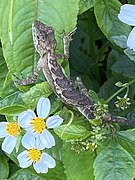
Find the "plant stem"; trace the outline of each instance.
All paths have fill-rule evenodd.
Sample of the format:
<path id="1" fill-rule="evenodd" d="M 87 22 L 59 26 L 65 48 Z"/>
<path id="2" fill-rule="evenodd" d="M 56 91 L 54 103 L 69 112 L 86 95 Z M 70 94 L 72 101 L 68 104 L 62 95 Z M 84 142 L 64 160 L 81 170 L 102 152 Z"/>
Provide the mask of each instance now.
<path id="1" fill-rule="evenodd" d="M 74 114 L 70 109 L 69 112 L 71 115 L 70 121 L 68 123 L 65 127 L 61 134 L 61 138 L 65 132 L 72 122 L 74 118 Z"/>
<path id="2" fill-rule="evenodd" d="M 94 36 L 94 31 L 93 24 L 94 18 L 93 11 L 89 10 L 88 13 L 88 25 L 89 37 L 90 49 L 90 53 L 92 58 L 93 64 L 93 68 L 94 74 L 96 78 L 96 79 L 100 84 L 100 76 L 98 67 L 96 61 L 97 63 L 97 58 L 95 45 Z"/>
<path id="3" fill-rule="evenodd" d="M 131 80 L 128 84 L 127 82 L 127 85 L 123 87 L 116 92 L 106 100 L 107 105 L 115 96 L 116 96 L 126 88 L 135 82 L 135 79 Z"/>

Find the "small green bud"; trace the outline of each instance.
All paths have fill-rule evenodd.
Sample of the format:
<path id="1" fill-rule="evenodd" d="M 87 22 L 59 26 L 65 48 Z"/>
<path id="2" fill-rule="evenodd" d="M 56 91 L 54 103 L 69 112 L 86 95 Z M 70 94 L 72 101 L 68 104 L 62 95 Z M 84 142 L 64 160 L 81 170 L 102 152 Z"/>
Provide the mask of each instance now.
<path id="1" fill-rule="evenodd" d="M 131 103 L 128 101 L 130 101 L 130 97 L 129 99 L 125 94 L 125 96 L 121 98 L 122 97 L 117 96 L 117 101 L 115 103 L 116 107 L 117 107 L 123 110 L 127 108 Z"/>
<path id="2" fill-rule="evenodd" d="M 71 150 L 73 150 L 78 153 L 79 153 L 86 150 L 86 143 L 81 141 L 75 141 L 71 142 L 72 145 Z"/>
<path id="3" fill-rule="evenodd" d="M 89 148 L 92 152 L 93 151 L 98 147 L 96 143 L 92 142 L 88 142 L 86 146 L 87 151 Z"/>
<path id="4" fill-rule="evenodd" d="M 96 106 L 94 114 L 96 118 L 94 119 L 101 119 L 99 118 L 105 116 L 108 111 L 108 105 L 106 104 L 101 104 L 99 101 Z"/>

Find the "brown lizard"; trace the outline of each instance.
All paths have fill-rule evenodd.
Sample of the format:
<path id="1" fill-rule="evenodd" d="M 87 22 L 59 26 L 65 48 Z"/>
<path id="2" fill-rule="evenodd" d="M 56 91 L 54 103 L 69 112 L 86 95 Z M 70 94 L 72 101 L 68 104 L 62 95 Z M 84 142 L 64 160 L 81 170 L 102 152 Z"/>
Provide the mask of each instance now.
<path id="1" fill-rule="evenodd" d="M 51 86 L 55 94 L 65 103 L 73 106 L 76 108 L 89 120 L 94 118 L 94 111 L 96 107 L 96 104 L 88 94 L 86 88 L 85 90 L 80 92 L 80 91 L 73 86 L 73 85 L 64 74 L 60 66 L 57 61 L 58 58 L 68 58 L 69 56 L 69 48 L 70 40 L 71 40 L 70 36 L 65 36 L 64 41 L 64 54 L 56 54 L 56 43 L 55 34 L 53 28 L 45 24 L 40 21 L 36 20 L 33 24 L 32 29 L 34 45 L 36 49 L 36 50 L 40 55 L 40 59 L 38 63 L 38 67 L 35 69 L 34 74 L 31 78 L 26 79 L 19 81 L 19 85 L 24 85 L 29 84 L 35 82 L 35 80 L 38 75 L 39 70 L 43 69 L 42 70 L 47 80 Z M 122 117 L 117 117 L 107 113 L 102 119 L 103 122 L 115 122 L 129 124 L 135 124 L 135 121 L 127 121 L 127 119 Z"/>
<path id="2" fill-rule="evenodd" d="M 82 92 L 79 92 L 67 78 L 64 74 L 60 66 L 57 61 L 58 58 L 68 58 L 69 56 L 69 43 L 71 40 L 70 36 L 65 36 L 63 40 L 64 40 L 64 54 L 56 54 L 56 45 L 55 34 L 53 28 L 47 25 L 46 25 L 40 21 L 35 21 L 33 24 L 32 28 L 34 47 L 35 45 L 36 50 L 40 55 L 40 59 L 38 63 L 38 67 L 35 69 L 34 74 L 32 77 L 27 79 L 21 80 L 19 84 L 24 85 L 28 84 L 33 83 L 38 75 L 38 71 L 42 69 L 45 76 L 47 80 L 51 86 L 55 94 L 65 103 L 69 105 L 71 105 L 77 108 L 87 119 L 91 119 L 94 118 L 93 113 L 94 107 L 95 109 L 95 104 L 93 100 L 87 95 L 86 91 Z"/>

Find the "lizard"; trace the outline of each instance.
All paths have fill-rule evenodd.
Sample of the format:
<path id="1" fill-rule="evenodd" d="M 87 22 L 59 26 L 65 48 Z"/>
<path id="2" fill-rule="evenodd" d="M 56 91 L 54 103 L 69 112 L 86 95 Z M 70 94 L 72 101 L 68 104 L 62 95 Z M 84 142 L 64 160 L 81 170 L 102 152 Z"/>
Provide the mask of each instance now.
<path id="1" fill-rule="evenodd" d="M 34 74 L 31 78 L 19 80 L 18 84 L 23 85 L 34 83 L 38 74 L 41 69 L 47 80 L 52 88 L 54 92 L 65 104 L 73 106 L 79 110 L 81 114 L 83 114 L 86 118 L 86 119 L 90 120 L 95 118 L 94 113 L 96 106 L 95 102 L 93 100 L 88 94 L 87 89 L 83 86 L 82 88 L 85 90 L 80 91 L 76 88 L 74 86 L 71 82 L 65 75 L 62 70 L 62 69 L 57 60 L 60 58 L 67 59 L 69 58 L 69 46 L 71 39 L 72 32 L 70 35 L 65 36 L 63 40 L 64 44 L 64 54 L 56 54 L 56 48 L 57 44 L 56 42 L 54 29 L 50 26 L 45 24 L 42 22 L 38 20 L 36 20 L 32 25 L 32 32 L 34 45 L 37 52 L 39 53 L 40 57 L 37 68 L 34 70 Z M 107 123 L 108 122 L 114 122 L 128 124 L 135 124 L 134 120 L 127 121 L 127 119 L 123 117 L 116 117 L 109 113 L 105 113 L 107 114 L 101 118 L 103 122 Z M 83 85 L 81 82 L 81 86 Z"/>
<path id="2" fill-rule="evenodd" d="M 93 100 L 88 95 L 85 90 L 81 92 L 76 88 L 74 86 L 70 80 L 66 77 L 61 68 L 57 60 L 60 58 L 67 59 L 69 58 L 69 46 L 71 39 L 72 33 L 71 33 L 63 38 L 64 44 L 64 54 L 56 54 L 56 42 L 54 30 L 51 26 L 49 26 L 38 20 L 36 20 L 32 25 L 32 32 L 34 45 L 37 52 L 39 53 L 40 57 L 37 68 L 34 71 L 34 75 L 31 77 L 27 79 L 23 79 L 18 83 L 21 85 L 25 85 L 30 84 L 35 82 L 36 78 L 37 77 L 40 70 L 42 70 L 45 77 L 49 83 L 52 88 L 54 92 L 65 104 L 73 106 L 79 110 L 87 119 L 93 119 L 94 117 L 93 112 L 95 108 L 95 104 Z"/>

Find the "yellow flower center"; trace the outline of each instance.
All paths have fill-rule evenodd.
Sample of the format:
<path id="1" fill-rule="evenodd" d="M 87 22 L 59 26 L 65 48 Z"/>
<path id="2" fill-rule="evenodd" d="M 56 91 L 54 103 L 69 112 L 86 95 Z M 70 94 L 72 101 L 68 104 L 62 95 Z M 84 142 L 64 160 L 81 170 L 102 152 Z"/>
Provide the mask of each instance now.
<path id="1" fill-rule="evenodd" d="M 33 126 L 35 131 L 38 133 L 42 133 L 45 128 L 46 128 L 46 124 L 43 118 L 37 117 L 35 118 L 33 118 L 32 123 Z"/>
<path id="2" fill-rule="evenodd" d="M 14 122 L 15 123 L 11 123 L 7 124 L 6 129 L 8 133 L 9 134 L 16 137 L 18 134 L 19 136 L 20 131 L 20 127 L 18 123 Z"/>
<path id="3" fill-rule="evenodd" d="M 28 155 L 31 160 L 35 162 L 39 162 L 42 154 L 41 151 L 36 148 L 32 148 L 31 150 L 30 148 Z"/>

